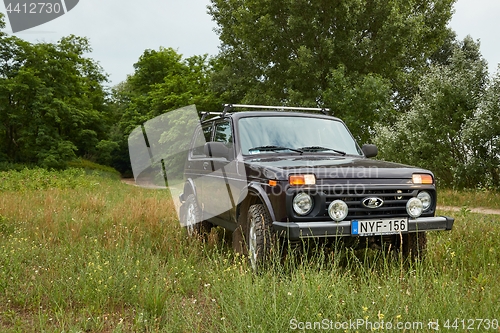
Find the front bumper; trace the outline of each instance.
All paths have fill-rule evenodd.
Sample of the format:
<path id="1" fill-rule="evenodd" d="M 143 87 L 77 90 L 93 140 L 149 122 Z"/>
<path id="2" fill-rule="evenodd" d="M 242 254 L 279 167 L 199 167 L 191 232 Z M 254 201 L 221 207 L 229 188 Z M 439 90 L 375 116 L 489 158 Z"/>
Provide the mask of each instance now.
<path id="1" fill-rule="evenodd" d="M 319 222 L 273 222 L 273 229 L 290 240 L 298 240 L 304 238 L 329 237 L 352 236 L 357 237 L 358 235 L 351 233 L 351 221 L 334 222 L 334 221 L 324 221 Z M 402 233 L 408 233 L 424 231 L 451 230 L 454 223 L 454 218 L 442 216 L 436 217 L 424 217 L 408 220 L 408 230 Z"/>

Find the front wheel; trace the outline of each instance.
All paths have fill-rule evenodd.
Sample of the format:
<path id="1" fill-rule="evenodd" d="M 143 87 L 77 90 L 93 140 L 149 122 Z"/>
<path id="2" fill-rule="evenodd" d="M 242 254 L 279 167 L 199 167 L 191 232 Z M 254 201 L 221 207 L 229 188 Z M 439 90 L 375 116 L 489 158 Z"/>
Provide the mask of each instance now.
<path id="1" fill-rule="evenodd" d="M 202 220 L 202 213 L 197 202 L 196 196 L 194 194 L 190 194 L 187 198 L 184 204 L 184 213 L 182 217 L 182 225 L 187 229 L 188 236 L 192 237 L 196 235 L 202 235 L 210 233 L 212 225 L 211 223 Z"/>
<path id="2" fill-rule="evenodd" d="M 251 265 L 254 270 L 257 270 L 257 267 L 270 257 L 270 253 L 275 241 L 275 236 L 272 232 L 272 222 L 268 213 L 263 204 L 255 204 L 249 207 L 247 217 L 247 229 L 246 238 L 248 253 Z"/>

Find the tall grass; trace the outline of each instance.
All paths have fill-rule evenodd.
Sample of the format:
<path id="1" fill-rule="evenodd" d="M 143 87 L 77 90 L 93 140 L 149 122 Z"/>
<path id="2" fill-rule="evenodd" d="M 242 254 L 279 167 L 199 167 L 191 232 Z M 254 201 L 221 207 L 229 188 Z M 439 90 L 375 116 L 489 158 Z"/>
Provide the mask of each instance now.
<path id="1" fill-rule="evenodd" d="M 84 175 L 68 175 L 63 172 L 57 174 L 50 186 L 24 188 L 17 183 L 22 180 L 45 176 L 4 174 L 0 192 L 0 332 L 284 332 L 307 323 L 345 322 L 359 320 L 397 323 L 438 321 L 442 325 L 447 319 L 468 318 L 500 319 L 500 287 L 497 282 L 500 271 L 500 217 L 472 214 L 465 210 L 459 214 L 453 231 L 429 233 L 428 257 L 421 263 L 402 262 L 400 257 L 377 251 L 354 251 L 340 247 L 308 252 L 309 256 L 290 255 L 282 264 L 276 259 L 263 271 L 254 275 L 246 259 L 230 251 L 229 237 L 220 229 L 214 230 L 207 241 L 189 239 L 180 227 L 168 192 L 143 189 L 122 184 L 115 179 Z M 349 332 L 366 331 L 366 326 L 343 330 Z"/>
<path id="2" fill-rule="evenodd" d="M 479 207 L 495 209 L 500 209 L 500 192 L 491 190 L 466 190 L 460 191 L 448 189 L 444 189 L 439 191 L 439 199 L 438 197 L 439 204 L 447 206 L 470 207 Z"/>

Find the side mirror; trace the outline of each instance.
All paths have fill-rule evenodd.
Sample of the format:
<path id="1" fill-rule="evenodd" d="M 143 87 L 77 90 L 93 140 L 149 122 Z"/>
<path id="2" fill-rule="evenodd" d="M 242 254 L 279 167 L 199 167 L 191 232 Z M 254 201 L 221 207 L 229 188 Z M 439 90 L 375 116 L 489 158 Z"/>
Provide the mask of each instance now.
<path id="1" fill-rule="evenodd" d="M 229 159 L 229 154 L 230 150 L 223 143 L 219 142 L 206 142 L 204 146 L 204 152 L 206 156 L 213 157 L 222 157 L 228 159 Z"/>
<path id="2" fill-rule="evenodd" d="M 369 158 L 377 156 L 378 152 L 378 149 L 376 145 L 370 144 L 365 144 L 362 146 L 362 150 L 365 156 L 365 157 Z"/>

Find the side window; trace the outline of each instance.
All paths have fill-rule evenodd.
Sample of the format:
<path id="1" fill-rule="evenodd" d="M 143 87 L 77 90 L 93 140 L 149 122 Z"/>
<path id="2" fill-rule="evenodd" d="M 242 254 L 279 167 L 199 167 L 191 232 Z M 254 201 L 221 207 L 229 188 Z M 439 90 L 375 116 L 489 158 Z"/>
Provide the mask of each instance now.
<path id="1" fill-rule="evenodd" d="M 214 141 L 219 142 L 223 142 L 226 147 L 231 148 L 233 147 L 233 138 L 231 125 L 229 121 L 224 121 L 226 122 L 217 123 L 215 127 L 215 136 Z"/>
<path id="2" fill-rule="evenodd" d="M 212 124 L 207 124 L 209 125 L 205 125 L 197 130 L 195 135 L 196 135 L 193 146 L 192 151 L 192 156 L 199 156 L 197 157 L 205 156 L 204 151 L 204 147 L 205 143 L 211 141 L 212 128 L 213 128 Z"/>
<path id="3" fill-rule="evenodd" d="M 207 125 L 202 128 L 203 130 L 203 134 L 205 138 L 206 143 L 207 142 L 211 141 L 212 131 L 212 124 L 208 125 Z"/>

